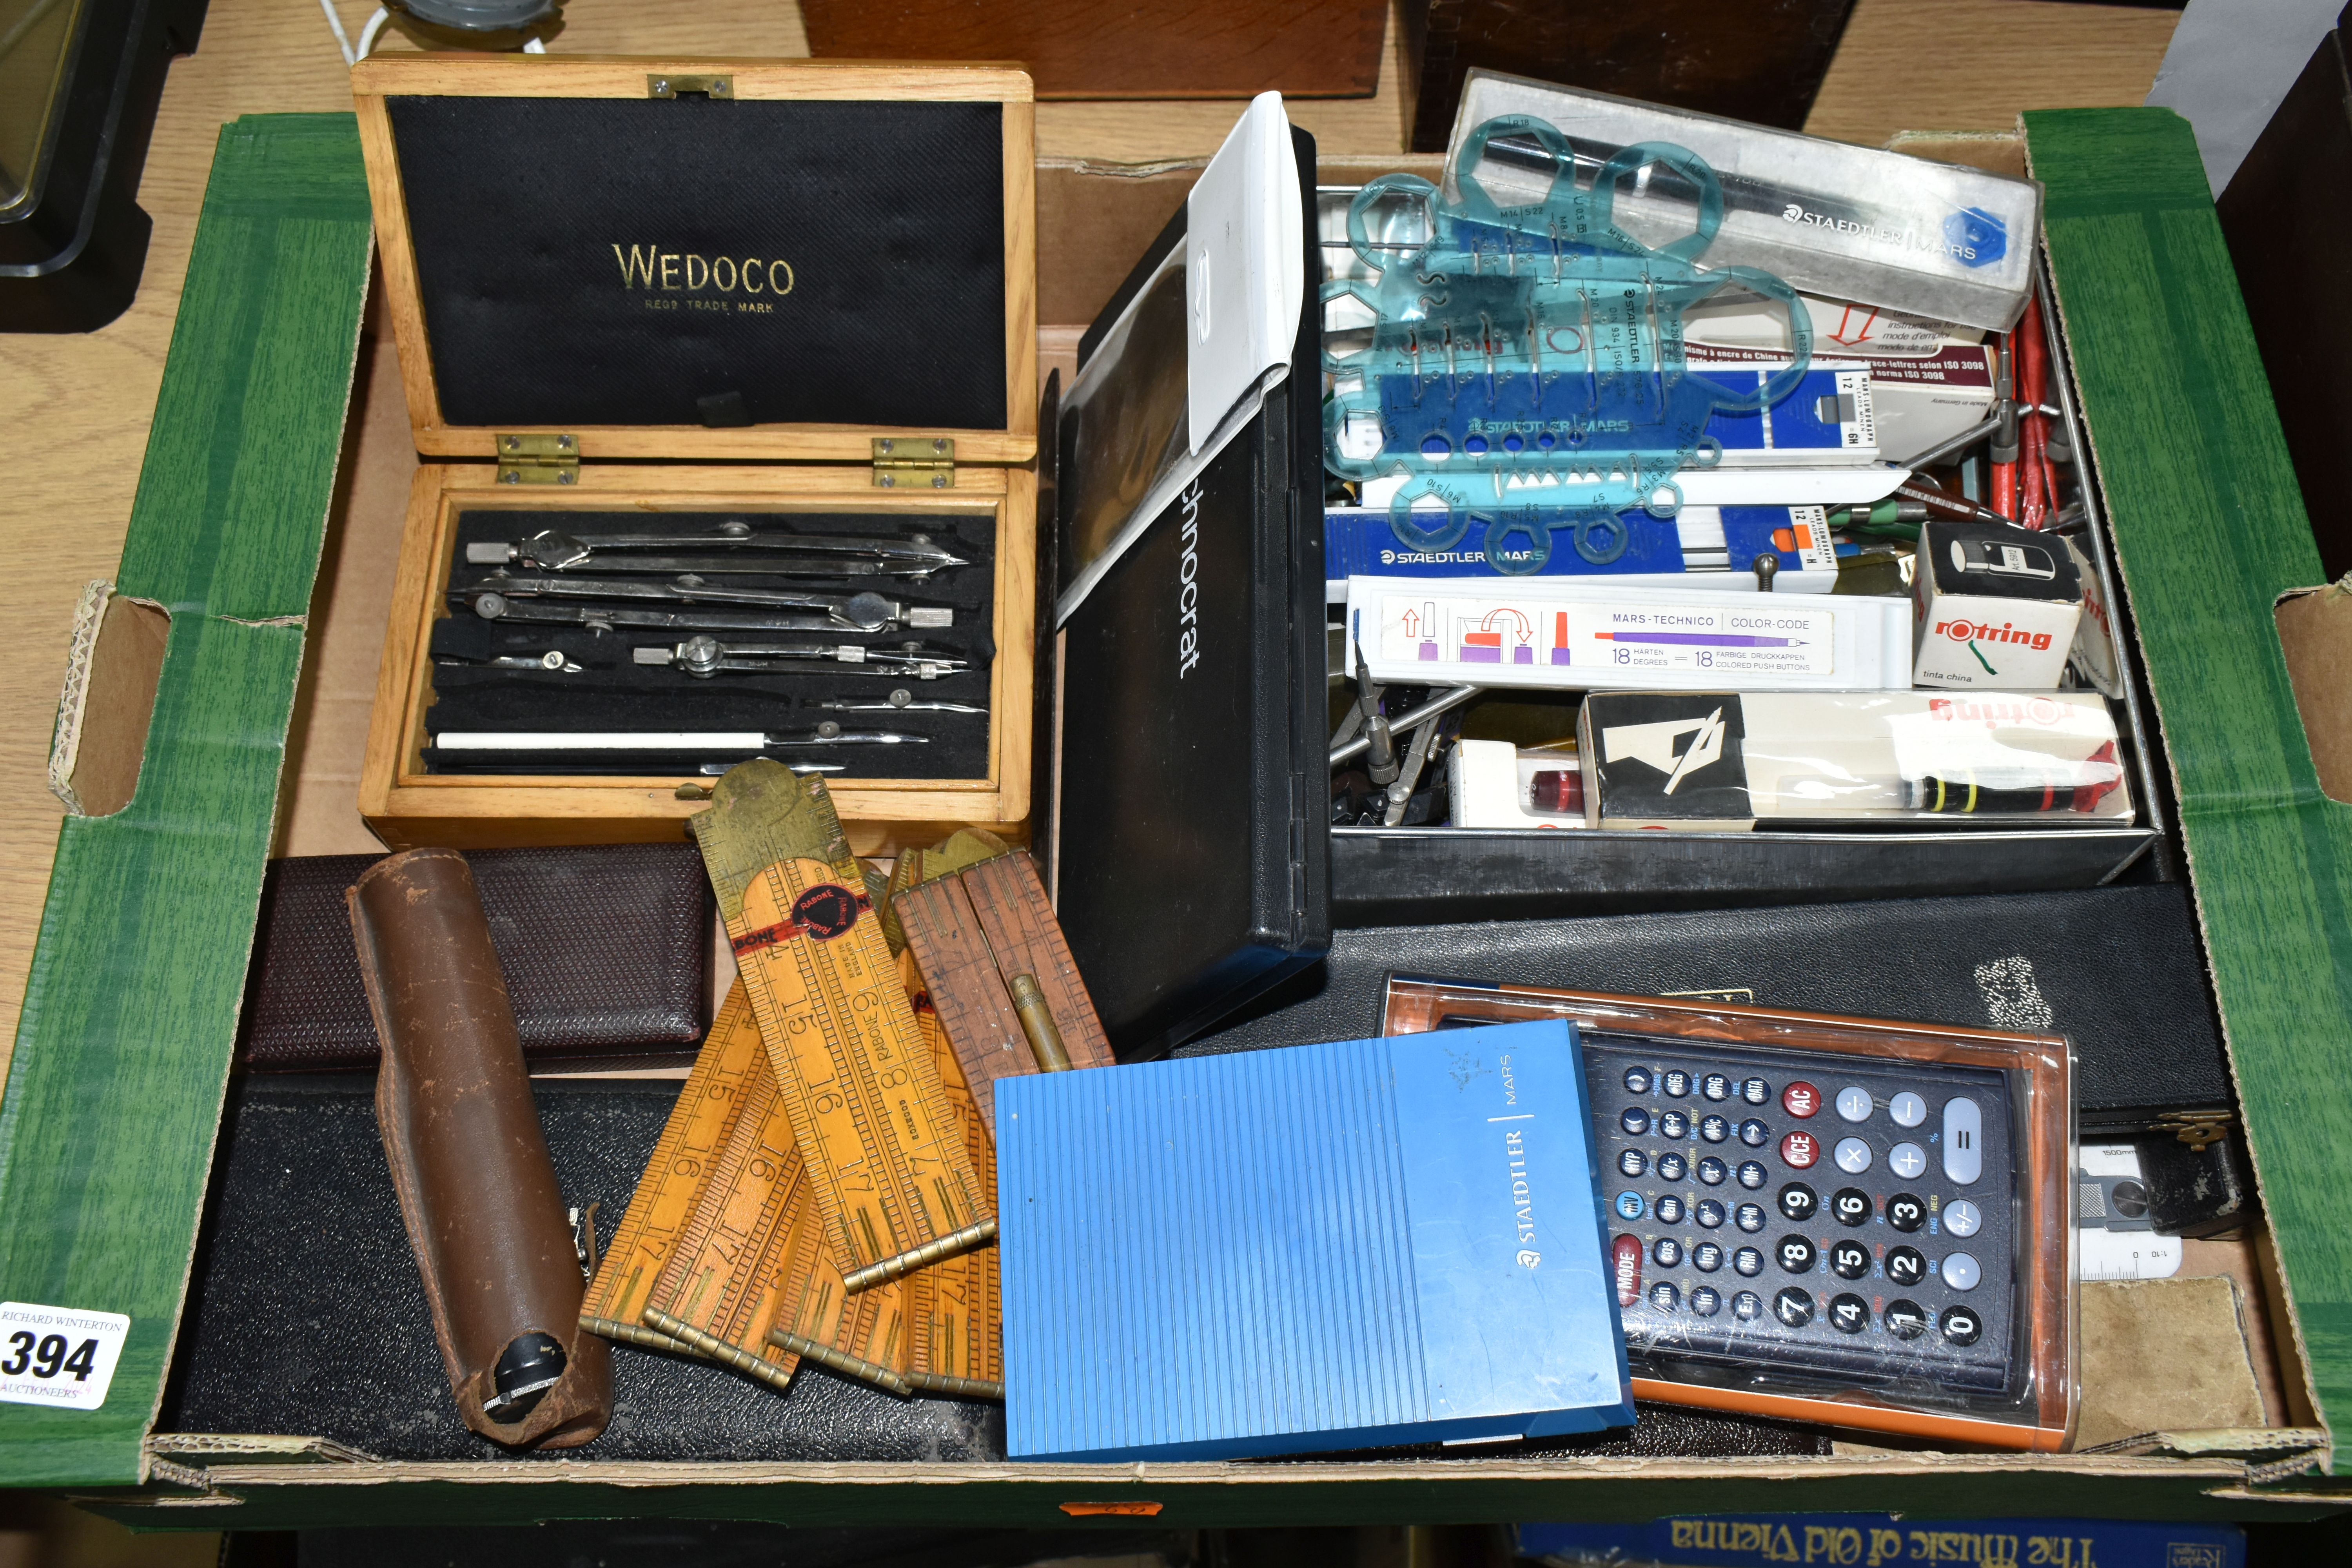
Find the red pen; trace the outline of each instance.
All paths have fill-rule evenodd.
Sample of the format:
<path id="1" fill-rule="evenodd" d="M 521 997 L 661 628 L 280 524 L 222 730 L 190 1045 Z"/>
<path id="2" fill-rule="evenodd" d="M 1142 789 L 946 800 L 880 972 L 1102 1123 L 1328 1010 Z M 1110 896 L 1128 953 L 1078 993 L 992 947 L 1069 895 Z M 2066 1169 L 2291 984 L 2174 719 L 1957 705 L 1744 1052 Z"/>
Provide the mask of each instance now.
<path id="1" fill-rule="evenodd" d="M 2017 404 L 2013 388 L 2013 367 L 2011 349 L 2006 346 L 1999 351 L 1995 381 L 1997 426 L 1988 447 L 1990 464 L 1990 508 L 2005 519 L 2014 520 L 2018 514 L 2016 466 L 2019 456 L 2019 423 Z"/>
<path id="2" fill-rule="evenodd" d="M 2025 312 L 2015 333 L 2017 400 L 2021 411 L 2020 417 L 2023 466 L 2020 510 L 2014 514 L 2025 527 L 2038 530 L 2045 524 L 2052 498 L 2047 489 L 2046 418 L 2041 412 L 2046 390 L 2046 344 L 2042 331 L 2038 296 L 2030 296 Z"/>

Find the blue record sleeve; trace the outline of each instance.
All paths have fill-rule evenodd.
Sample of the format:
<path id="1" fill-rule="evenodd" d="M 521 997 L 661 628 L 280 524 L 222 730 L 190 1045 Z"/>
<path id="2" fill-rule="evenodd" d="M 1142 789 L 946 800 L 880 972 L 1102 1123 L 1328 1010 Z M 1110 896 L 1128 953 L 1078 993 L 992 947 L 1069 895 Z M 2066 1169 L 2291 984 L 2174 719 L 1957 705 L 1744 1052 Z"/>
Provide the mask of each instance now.
<path id="1" fill-rule="evenodd" d="M 1550 1021 L 1253 1051 L 999 1080 L 997 1110 L 1007 1448 L 1013 1458 L 1098 1460 L 1210 1459 L 1600 1429 L 1633 1421 L 1627 1363 L 1605 1253 L 1583 1073 L 1572 1024 Z"/>

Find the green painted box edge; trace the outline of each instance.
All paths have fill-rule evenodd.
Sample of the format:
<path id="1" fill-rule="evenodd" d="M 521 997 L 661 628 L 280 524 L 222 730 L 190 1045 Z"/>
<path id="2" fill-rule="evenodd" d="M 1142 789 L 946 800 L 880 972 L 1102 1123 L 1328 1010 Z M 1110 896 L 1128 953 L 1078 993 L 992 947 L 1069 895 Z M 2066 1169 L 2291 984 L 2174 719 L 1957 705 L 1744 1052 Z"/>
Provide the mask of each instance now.
<path id="1" fill-rule="evenodd" d="M 2321 795 L 2271 611 L 2280 594 L 2321 582 L 2319 559 L 2189 124 L 2168 110 L 2031 111 L 2023 116 L 2033 172 L 2044 184 L 2046 244 L 2129 606 L 2165 739 L 2208 958 L 2239 1089 L 2247 1135 L 2319 1417 L 2352 1408 L 2352 1237 L 2340 1205 L 2352 1164 L 2352 808 Z M 2352 1456 L 2337 1450 L 2336 1473 L 2352 1473 Z"/>
<path id="2" fill-rule="evenodd" d="M 0 1115 L 0 1299 L 129 1314 L 132 1326 L 103 1405 L 90 1412 L 0 1403 L 0 1486 L 136 1485 L 147 1473 L 143 1442 L 163 1394 L 222 1110 L 317 569 L 343 437 L 369 272 L 373 229 L 353 115 L 250 115 L 225 127 L 218 141 L 116 583 L 121 593 L 161 603 L 173 617 L 136 795 L 118 814 L 63 822 Z"/>

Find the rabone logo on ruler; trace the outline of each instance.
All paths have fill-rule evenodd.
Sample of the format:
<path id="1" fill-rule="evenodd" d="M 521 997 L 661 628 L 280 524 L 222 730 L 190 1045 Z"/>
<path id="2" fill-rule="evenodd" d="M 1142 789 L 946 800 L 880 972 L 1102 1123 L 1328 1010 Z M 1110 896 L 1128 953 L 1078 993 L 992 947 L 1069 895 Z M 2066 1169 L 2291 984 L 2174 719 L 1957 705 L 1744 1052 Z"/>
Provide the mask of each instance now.
<path id="1" fill-rule="evenodd" d="M 821 778 L 803 780 L 764 758 L 731 769 L 713 790 L 713 807 L 691 819 L 824 1230 L 848 1292 L 863 1290 L 992 1240 L 996 1224 L 885 940 Z"/>

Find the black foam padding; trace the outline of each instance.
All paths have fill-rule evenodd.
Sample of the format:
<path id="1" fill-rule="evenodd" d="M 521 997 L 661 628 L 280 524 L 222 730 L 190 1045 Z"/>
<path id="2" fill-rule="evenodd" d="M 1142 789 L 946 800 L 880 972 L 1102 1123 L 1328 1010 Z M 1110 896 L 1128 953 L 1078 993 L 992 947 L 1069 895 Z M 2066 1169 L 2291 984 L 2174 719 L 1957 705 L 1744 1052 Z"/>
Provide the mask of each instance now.
<path id="1" fill-rule="evenodd" d="M 437 1460 L 516 1457 L 464 1427 L 456 1412 L 373 1115 L 372 1079 L 339 1075 L 242 1080 L 234 1087 L 159 1432 L 278 1433 L 324 1436 L 383 1458 Z M 988 1405 L 900 1399 L 806 1366 L 783 1395 L 720 1368 L 624 1346 L 614 1352 L 614 1416 L 604 1436 L 565 1454 L 593 1459 L 994 1460 L 1003 1458 L 1002 1412 Z M 541 1079 L 533 1085 L 551 1154 L 567 1205 L 598 1204 L 599 1243 L 611 1239 L 680 1088 L 677 1080 L 604 1080 L 575 1084 Z"/>
<path id="2" fill-rule="evenodd" d="M 156 1432 L 320 1436 L 386 1459 L 440 1460 L 516 1457 L 464 1427 L 457 1416 L 374 1120 L 371 1077 L 340 1074 L 240 1079 L 233 1085 L 173 1370 Z M 901 1400 L 804 1364 L 784 1395 L 719 1368 L 625 1345 L 614 1350 L 614 1417 L 604 1435 L 567 1455 L 591 1460 L 995 1461 L 1004 1458 L 1000 1407 L 936 1399 Z M 598 1204 L 599 1244 L 609 1242 L 679 1090 L 676 1079 L 535 1080 L 541 1125 L 567 1205 Z M 1399 1450 L 1421 1460 L 1467 1460 L 1537 1452 L 1680 1458 L 1827 1453 L 1827 1437 L 1810 1426 L 1643 1404 L 1635 1428 L 1521 1447 Z"/>
<path id="3" fill-rule="evenodd" d="M 749 421 L 1001 431 L 1007 422 L 1003 110 L 994 103 L 446 97 L 387 99 L 443 419 L 458 426 L 698 426 L 737 394 Z"/>
<path id="4" fill-rule="evenodd" d="M 879 700 L 901 686 L 919 699 L 989 705 L 993 651 L 994 523 L 989 514 L 934 513 L 911 523 L 904 513 L 597 512 L 499 510 L 460 513 L 455 533 L 451 614 L 435 624 L 430 648 L 436 659 L 473 659 L 559 649 L 583 668 L 578 675 L 438 662 L 432 668 L 427 731 L 808 731 L 830 718 L 845 727 L 928 735 L 924 744 L 806 747 L 776 752 L 781 759 L 846 763 L 836 778 L 978 779 L 987 776 L 991 715 L 887 711 L 839 713 L 814 706 L 825 699 Z M 857 673 L 862 666 L 817 661 L 776 674 L 724 674 L 697 679 L 676 667 L 634 664 L 635 647 L 672 647 L 696 633 L 621 629 L 609 633 L 481 618 L 466 603 L 463 591 L 491 586 L 500 568 L 467 563 L 469 542 L 512 542 L 546 529 L 570 535 L 705 533 L 727 521 L 745 521 L 758 531 L 926 536 L 972 563 L 937 574 L 928 581 L 728 576 L 729 584 L 795 589 L 844 596 L 867 590 L 901 604 L 951 608 L 954 625 L 866 636 L 841 632 L 711 632 L 721 642 L 853 644 L 881 649 L 910 641 L 970 660 L 973 668 L 933 680 Z M 621 764 L 600 759 L 481 759 L 427 749 L 427 772 L 529 774 L 568 772 L 691 777 L 698 761 L 737 762 L 741 755 L 646 759 Z M 516 604 L 562 608 L 583 601 L 538 599 Z M 596 577 L 584 566 L 569 575 Z"/>

